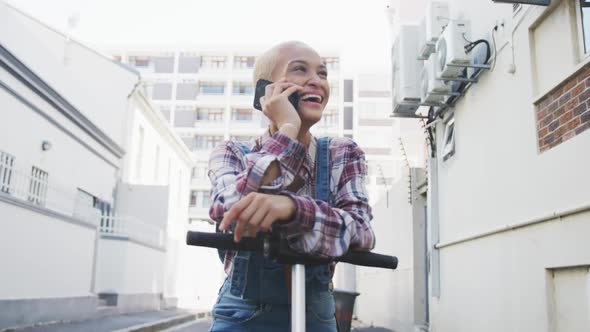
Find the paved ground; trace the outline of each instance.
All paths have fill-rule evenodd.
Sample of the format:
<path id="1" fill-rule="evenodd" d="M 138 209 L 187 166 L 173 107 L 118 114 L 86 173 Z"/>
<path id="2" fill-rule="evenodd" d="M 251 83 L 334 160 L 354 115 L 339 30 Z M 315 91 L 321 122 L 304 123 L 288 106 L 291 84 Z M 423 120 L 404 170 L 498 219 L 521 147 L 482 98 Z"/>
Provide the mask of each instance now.
<path id="1" fill-rule="evenodd" d="M 162 332 L 207 332 L 210 326 L 210 320 L 201 320 L 201 321 L 186 323 L 166 330 Z M 388 329 L 376 327 L 358 327 L 351 330 L 353 332 L 394 332 Z"/>
<path id="2" fill-rule="evenodd" d="M 112 331 L 129 327 L 140 324 L 158 321 L 163 319 L 170 318 L 187 312 L 184 311 L 172 310 L 160 310 L 158 311 L 154 311 L 132 314 L 112 316 L 71 323 L 61 323 L 18 329 L 15 331 L 22 332 L 102 332 Z"/>
<path id="3" fill-rule="evenodd" d="M 108 332 L 150 322 L 154 322 L 187 313 L 185 311 L 175 310 L 161 310 L 148 312 L 124 315 L 112 316 L 89 320 L 79 322 L 54 324 L 18 329 L 14 332 Z M 164 330 L 164 332 L 208 332 L 211 323 L 209 319 L 203 319 L 189 322 Z M 376 327 L 367 327 L 357 326 L 352 328 L 352 332 L 393 332 L 392 330 Z"/>
<path id="4" fill-rule="evenodd" d="M 186 323 L 163 331 L 161 332 L 206 332 L 209 330 L 210 326 L 211 325 L 210 320 L 201 320 L 199 321 L 195 321 Z"/>

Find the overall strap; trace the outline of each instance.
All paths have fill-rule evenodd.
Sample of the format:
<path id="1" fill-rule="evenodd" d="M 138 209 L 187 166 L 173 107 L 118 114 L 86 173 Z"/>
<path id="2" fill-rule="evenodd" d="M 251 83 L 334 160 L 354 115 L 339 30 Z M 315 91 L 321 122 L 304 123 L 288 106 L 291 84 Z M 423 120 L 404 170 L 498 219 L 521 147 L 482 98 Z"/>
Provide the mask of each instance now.
<path id="1" fill-rule="evenodd" d="M 330 187 L 330 175 L 329 164 L 330 158 L 329 149 L 330 137 L 320 137 L 317 142 L 316 171 L 316 193 L 315 198 L 329 203 Z"/>
<path id="2" fill-rule="evenodd" d="M 244 155 L 249 154 L 252 150 L 243 142 L 234 141 L 234 144 L 241 150 Z M 223 264 L 225 258 L 226 250 L 218 249 L 218 254 L 221 261 Z M 219 228 L 219 223 L 215 223 L 215 231 L 220 233 Z"/>

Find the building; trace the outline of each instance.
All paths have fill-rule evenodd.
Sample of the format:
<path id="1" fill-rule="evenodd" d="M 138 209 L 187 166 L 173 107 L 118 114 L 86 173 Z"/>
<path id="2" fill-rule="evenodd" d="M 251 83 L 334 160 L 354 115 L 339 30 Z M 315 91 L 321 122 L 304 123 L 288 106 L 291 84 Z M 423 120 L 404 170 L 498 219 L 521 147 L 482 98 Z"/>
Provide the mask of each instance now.
<path id="1" fill-rule="evenodd" d="M 590 46 L 586 16 L 590 14 L 583 1 L 555 0 L 548 6 L 502 4 L 486 1 L 448 0 L 450 18 L 467 20 L 470 27 L 470 40 L 486 39 L 492 50 L 488 69 L 466 71 L 465 78 L 479 77 L 477 81 L 456 90 L 460 95 L 442 100 L 449 106 L 431 106 L 429 115 L 441 115 L 426 120 L 428 141 L 427 190 L 423 185 L 411 186 L 428 207 L 423 229 L 409 229 L 410 215 L 396 222 L 391 232 L 411 241 L 394 244 L 392 249 L 401 260 L 397 273 L 406 277 L 401 280 L 391 279 L 384 291 L 400 303 L 387 311 L 388 316 L 365 312 L 394 331 L 585 331 L 590 325 L 589 305 L 590 249 L 585 237 L 590 232 L 588 155 L 583 153 L 590 144 L 590 112 L 587 108 Z M 480 63 L 486 48 L 482 46 L 470 58 Z M 384 212 L 387 216 L 394 217 L 394 212 Z M 404 11 L 396 13 L 403 19 Z"/>
<path id="2" fill-rule="evenodd" d="M 3 2 L 0 2 L 0 21 L 10 29 L 0 29 L 0 104 L 3 111 L 0 134 L 0 212 L 6 222 L 0 236 L 4 247 L 0 260 L 4 272 L 0 292 L 0 329 L 64 320 L 79 320 L 100 316 L 173 306 L 179 296 L 178 283 L 179 267 L 175 260 L 180 243 L 184 241 L 189 174 L 193 164 L 190 154 L 182 142 L 144 97 L 138 72 L 119 64 Z"/>

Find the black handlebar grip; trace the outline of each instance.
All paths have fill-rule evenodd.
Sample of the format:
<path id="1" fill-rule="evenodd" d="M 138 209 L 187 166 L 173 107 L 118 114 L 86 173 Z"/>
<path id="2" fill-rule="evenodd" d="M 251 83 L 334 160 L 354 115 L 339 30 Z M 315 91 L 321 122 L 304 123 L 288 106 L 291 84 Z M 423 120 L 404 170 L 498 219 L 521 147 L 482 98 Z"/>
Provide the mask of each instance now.
<path id="1" fill-rule="evenodd" d="M 375 267 L 391 269 L 397 269 L 398 261 L 397 257 L 367 252 L 358 252 L 350 251 L 340 257 L 336 258 L 337 261 L 342 262 L 358 265 L 370 267 Z"/>
<path id="2" fill-rule="evenodd" d="M 263 248 L 263 240 L 260 238 L 255 238 L 243 237 L 239 243 L 234 242 L 234 234 L 224 233 L 220 233 L 200 232 L 188 231 L 186 241 L 187 245 L 208 247 L 225 250 L 244 250 L 262 252 Z"/>

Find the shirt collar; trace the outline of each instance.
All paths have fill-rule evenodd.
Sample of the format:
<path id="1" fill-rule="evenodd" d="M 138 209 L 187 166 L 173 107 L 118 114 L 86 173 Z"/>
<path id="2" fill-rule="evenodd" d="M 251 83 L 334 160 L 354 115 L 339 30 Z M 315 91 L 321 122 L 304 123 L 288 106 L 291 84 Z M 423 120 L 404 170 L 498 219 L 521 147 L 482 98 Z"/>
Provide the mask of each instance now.
<path id="1" fill-rule="evenodd" d="M 311 176 L 315 168 L 315 160 L 317 148 L 317 139 L 314 135 L 310 133 L 310 144 L 306 148 L 306 155 L 303 161 L 302 165 L 305 169 L 308 174 L 306 175 Z M 264 133 L 257 141 L 256 149 L 259 150 L 261 146 L 265 144 L 272 136 L 270 133 L 270 127 Z"/>

